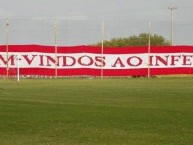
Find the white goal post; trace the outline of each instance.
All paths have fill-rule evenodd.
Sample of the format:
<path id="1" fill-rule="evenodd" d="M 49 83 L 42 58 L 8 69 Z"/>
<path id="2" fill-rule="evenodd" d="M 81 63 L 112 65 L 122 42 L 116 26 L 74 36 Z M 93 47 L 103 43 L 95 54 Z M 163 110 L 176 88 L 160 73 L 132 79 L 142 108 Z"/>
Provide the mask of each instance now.
<path id="1" fill-rule="evenodd" d="M 18 54 L 16 58 L 17 58 L 17 80 L 19 83 L 20 79 L 20 56 Z"/>

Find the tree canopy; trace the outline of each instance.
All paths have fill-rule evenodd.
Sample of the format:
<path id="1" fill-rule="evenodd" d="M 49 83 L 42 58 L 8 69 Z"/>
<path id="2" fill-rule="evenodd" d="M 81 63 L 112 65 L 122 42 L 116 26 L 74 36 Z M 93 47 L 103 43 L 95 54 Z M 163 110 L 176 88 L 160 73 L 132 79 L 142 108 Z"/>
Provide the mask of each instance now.
<path id="1" fill-rule="evenodd" d="M 149 34 L 147 33 L 142 33 L 138 35 L 134 35 L 127 38 L 114 38 L 108 41 L 106 40 L 103 42 L 103 45 L 106 47 L 114 47 L 131 46 L 147 46 L 148 44 Z M 151 42 L 151 46 L 163 46 L 170 45 L 170 42 L 167 40 L 162 36 L 156 34 L 152 34 L 150 38 Z M 101 46 L 102 44 L 101 42 L 99 42 L 95 45 L 97 46 Z"/>

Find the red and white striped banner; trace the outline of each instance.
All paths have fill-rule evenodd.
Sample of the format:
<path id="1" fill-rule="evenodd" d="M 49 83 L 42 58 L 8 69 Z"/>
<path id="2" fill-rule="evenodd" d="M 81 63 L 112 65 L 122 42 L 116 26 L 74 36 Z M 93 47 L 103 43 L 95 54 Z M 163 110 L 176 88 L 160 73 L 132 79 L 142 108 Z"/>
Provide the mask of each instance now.
<path id="1" fill-rule="evenodd" d="M 19 61 L 20 75 L 25 75 L 60 76 L 102 76 L 100 75 L 109 76 L 148 76 L 148 72 L 150 76 L 156 75 L 179 74 L 193 74 L 193 46 L 152 46 L 149 54 L 148 51 L 148 47 L 132 47 L 104 48 L 103 55 L 100 47 L 86 46 L 62 47 L 57 47 L 57 52 L 54 46 L 26 45 L 9 45 L 7 54 L 7 47 L 4 45 L 0 47 L 0 75 L 6 75 L 7 73 L 10 75 L 17 75 L 17 66 Z"/>

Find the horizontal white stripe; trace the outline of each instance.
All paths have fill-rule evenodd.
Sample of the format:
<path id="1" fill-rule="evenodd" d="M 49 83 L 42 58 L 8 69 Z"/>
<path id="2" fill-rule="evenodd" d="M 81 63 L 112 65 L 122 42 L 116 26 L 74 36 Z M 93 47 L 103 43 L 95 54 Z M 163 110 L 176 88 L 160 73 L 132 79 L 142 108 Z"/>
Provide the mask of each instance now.
<path id="1" fill-rule="evenodd" d="M 154 68 L 193 68 L 193 53 L 151 53 L 149 56 L 146 52 L 142 54 L 104 54 L 105 60 L 104 59 L 105 64 L 104 69 L 133 69 L 148 68 L 148 56 L 153 59 L 152 60 L 152 66 L 149 67 Z M 17 53 L 9 53 L 9 59 L 10 57 L 8 64 L 9 68 L 16 68 L 18 60 L 17 61 L 17 56 L 20 58 L 19 63 L 20 68 L 44 68 L 55 69 L 56 65 L 55 64 L 52 60 L 56 60 L 56 57 L 54 53 L 50 54 L 50 53 L 28 52 L 19 53 L 15 52 Z M 101 54 L 87 53 L 78 53 L 64 54 L 61 53 L 57 54 L 59 65 L 57 68 L 59 69 L 66 68 L 64 69 L 82 68 L 101 69 Z M 0 54 L 1 58 L 0 59 L 0 67 L 7 67 L 7 65 L 2 61 L 7 61 L 7 57 L 5 52 L 4 54 L 4 52 Z M 162 58 L 160 59 L 163 59 L 167 65 L 166 65 L 156 58 L 158 56 Z M 66 67 L 65 62 L 65 60 L 67 65 Z"/>

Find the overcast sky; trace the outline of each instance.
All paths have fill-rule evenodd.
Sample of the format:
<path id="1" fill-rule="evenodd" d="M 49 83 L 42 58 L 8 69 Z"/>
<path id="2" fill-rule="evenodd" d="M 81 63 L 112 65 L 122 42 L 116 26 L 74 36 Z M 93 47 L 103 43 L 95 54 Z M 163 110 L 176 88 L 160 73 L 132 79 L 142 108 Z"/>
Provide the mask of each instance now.
<path id="1" fill-rule="evenodd" d="M 0 0 L 0 15 L 1 19 L 8 17 L 9 18 L 32 18 L 30 19 L 38 18 L 56 18 L 60 20 L 77 20 L 77 23 L 81 21 L 101 21 L 104 20 L 106 25 L 105 29 L 111 29 L 111 34 L 109 31 L 110 38 L 115 37 L 119 37 L 126 36 L 125 31 L 131 31 L 127 33 L 135 34 L 140 33 L 140 29 L 142 31 L 147 28 L 146 23 L 148 20 L 152 21 L 152 28 L 154 33 L 159 33 L 168 39 L 170 39 L 169 28 L 170 15 L 169 6 L 176 6 L 178 9 L 174 11 L 175 44 L 193 45 L 193 0 Z M 74 45 L 78 45 L 82 43 L 89 43 L 100 40 L 100 35 L 95 38 L 92 36 L 94 39 L 87 41 L 82 40 L 74 41 L 69 38 L 68 42 L 60 43 L 63 45 Z M 76 35 L 88 35 L 85 40 L 90 37 L 94 34 L 92 33 L 85 34 L 81 32 Z M 76 28 L 75 22 L 68 24 L 68 27 Z M 131 26 L 126 29 L 127 24 L 128 25 L 132 23 L 136 28 Z M 69 34 L 64 37 L 75 37 Z M 86 29 L 87 27 L 85 25 L 81 27 Z M 92 25 L 98 25 L 98 23 L 96 22 Z M 121 30 L 115 33 L 119 29 Z M 80 37 L 75 38 L 79 39 Z"/>

